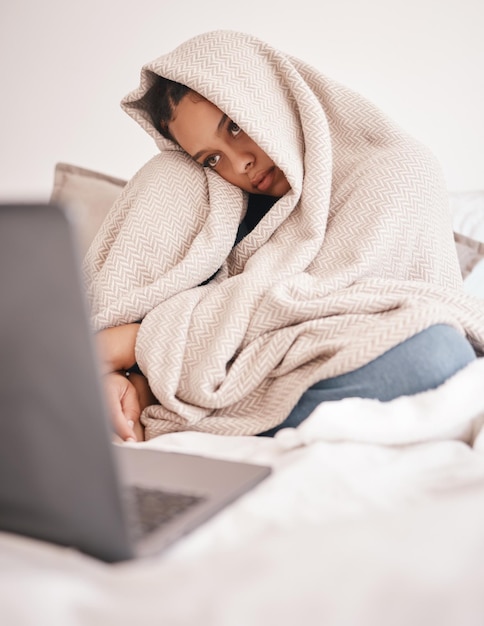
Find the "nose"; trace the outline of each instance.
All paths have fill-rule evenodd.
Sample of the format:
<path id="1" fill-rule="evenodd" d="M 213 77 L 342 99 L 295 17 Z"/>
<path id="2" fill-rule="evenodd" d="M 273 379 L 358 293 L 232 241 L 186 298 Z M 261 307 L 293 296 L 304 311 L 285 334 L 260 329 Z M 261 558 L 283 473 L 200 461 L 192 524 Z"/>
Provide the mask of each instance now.
<path id="1" fill-rule="evenodd" d="M 230 159 L 232 163 L 232 167 L 237 174 L 244 174 L 248 172 L 254 164 L 255 158 L 253 154 L 249 151 L 245 150 L 233 150 L 232 154 L 230 155 Z"/>

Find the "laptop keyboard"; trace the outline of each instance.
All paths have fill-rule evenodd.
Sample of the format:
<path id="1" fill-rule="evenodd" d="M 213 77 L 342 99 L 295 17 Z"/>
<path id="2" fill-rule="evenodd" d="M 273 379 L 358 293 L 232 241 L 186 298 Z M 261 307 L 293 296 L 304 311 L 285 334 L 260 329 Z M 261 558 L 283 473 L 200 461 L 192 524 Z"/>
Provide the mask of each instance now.
<path id="1" fill-rule="evenodd" d="M 137 486 L 128 486 L 126 496 L 129 500 L 132 508 L 136 511 L 136 518 L 135 529 L 138 536 L 144 536 L 159 528 L 159 527 L 172 521 L 179 515 L 195 505 L 205 500 L 206 497 L 182 493 L 170 492 L 157 489 L 150 489 Z"/>

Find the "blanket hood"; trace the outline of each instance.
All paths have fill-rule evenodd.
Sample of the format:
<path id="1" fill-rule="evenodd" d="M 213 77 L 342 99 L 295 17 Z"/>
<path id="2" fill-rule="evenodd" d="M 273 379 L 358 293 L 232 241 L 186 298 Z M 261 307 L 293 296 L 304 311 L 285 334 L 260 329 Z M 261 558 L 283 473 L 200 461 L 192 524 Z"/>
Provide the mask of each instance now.
<path id="1" fill-rule="evenodd" d="M 172 150 L 177 148 L 174 143 L 166 139 L 155 129 L 147 112 L 144 98 L 158 75 L 186 85 L 213 103 L 241 127 L 271 158 L 285 173 L 294 191 L 301 188 L 304 169 L 305 144 L 304 135 L 308 130 L 301 121 L 299 105 L 303 98 L 306 107 L 311 100 L 318 123 L 318 133 L 324 133 L 323 140 L 329 148 L 330 140 L 327 123 L 323 109 L 297 68 L 298 61 L 251 35 L 233 31 L 221 30 L 208 32 L 188 40 L 173 50 L 144 65 L 141 70 L 139 86 L 128 94 L 121 102 L 121 106 L 154 140 L 160 150 Z"/>

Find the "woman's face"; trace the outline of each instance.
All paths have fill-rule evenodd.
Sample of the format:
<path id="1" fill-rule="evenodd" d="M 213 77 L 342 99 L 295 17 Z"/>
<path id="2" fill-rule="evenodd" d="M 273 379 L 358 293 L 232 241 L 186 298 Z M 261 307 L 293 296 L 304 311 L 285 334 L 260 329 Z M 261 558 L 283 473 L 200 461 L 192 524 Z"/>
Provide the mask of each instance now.
<path id="1" fill-rule="evenodd" d="M 234 185 L 249 193 L 281 197 L 291 189 L 285 175 L 264 152 L 232 121 L 217 107 L 197 94 L 189 92 L 180 102 L 176 108 L 173 120 L 169 124 L 169 131 L 181 147 L 198 163 L 215 171 L 223 178 Z"/>

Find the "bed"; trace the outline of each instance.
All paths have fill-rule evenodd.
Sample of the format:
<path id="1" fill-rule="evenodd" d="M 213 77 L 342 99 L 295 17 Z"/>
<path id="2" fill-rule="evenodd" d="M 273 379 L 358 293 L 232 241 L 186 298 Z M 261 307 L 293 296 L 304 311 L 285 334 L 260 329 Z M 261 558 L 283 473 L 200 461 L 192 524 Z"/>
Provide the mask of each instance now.
<path id="1" fill-rule="evenodd" d="M 320 406 L 299 428 L 282 430 L 275 438 L 213 435 L 199 432 L 171 433 L 132 445 L 187 452 L 272 465 L 273 475 L 192 534 L 159 557 L 109 566 L 75 551 L 23 537 L 0 533 L 0 623 L 7 625 L 94 626 L 145 624 L 240 626 L 311 624 L 384 625 L 404 624 L 479 625 L 484 619 L 484 359 L 478 359 L 436 390 L 386 403 L 353 398 Z M 52 199 L 66 204 L 74 222 L 82 254 L 126 181 L 62 162 L 56 166 Z M 451 193 L 456 244 L 466 289 L 484 302 L 484 191 Z"/>

